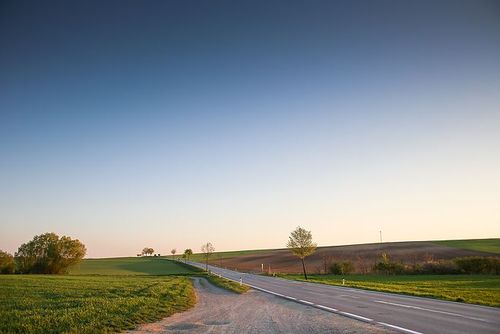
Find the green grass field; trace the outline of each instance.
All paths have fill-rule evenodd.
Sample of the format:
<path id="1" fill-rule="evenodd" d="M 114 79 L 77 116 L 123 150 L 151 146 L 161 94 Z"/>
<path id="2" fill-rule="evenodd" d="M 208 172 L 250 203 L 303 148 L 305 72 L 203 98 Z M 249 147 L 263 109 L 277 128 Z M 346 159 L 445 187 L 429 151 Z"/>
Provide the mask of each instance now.
<path id="1" fill-rule="evenodd" d="M 263 253 L 276 250 L 277 249 L 259 249 L 257 250 L 249 250 L 235 251 L 215 252 L 211 255 L 210 260 L 210 261 L 214 261 L 219 259 L 236 257 L 245 255 L 249 255 Z M 198 253 L 191 255 L 190 260 L 198 262 L 203 262 L 204 260 L 203 254 L 199 253 Z"/>
<path id="2" fill-rule="evenodd" d="M 190 279 L 186 277 L 122 276 L 75 276 L 1 275 L 0 280 L 0 333 L 99 333 L 114 332 L 134 328 L 136 324 L 154 321 L 177 312 L 185 310 L 193 306 L 195 302 L 195 295 Z"/>
<path id="3" fill-rule="evenodd" d="M 159 257 L 125 257 L 123 258 L 91 259 L 84 259 L 81 263 L 70 270 L 70 274 L 75 275 L 181 275 L 192 274 L 194 271 L 188 267 L 176 263 Z"/>
<path id="4" fill-rule="evenodd" d="M 492 253 L 496 254 L 500 254 L 500 237 L 495 239 L 482 239 L 460 240 L 455 240 L 435 241 L 435 243 L 445 246 L 457 248 L 473 250 Z"/>
<path id="5" fill-rule="evenodd" d="M 342 278 L 346 278 L 346 286 L 371 290 L 405 294 L 425 297 L 429 297 L 453 301 L 460 301 L 468 303 L 500 307 L 500 276 L 476 275 L 399 275 L 395 276 L 375 275 L 348 275 L 344 276 L 326 275 L 310 275 L 308 282 L 313 282 L 334 285 L 342 285 Z M 284 275 L 285 278 L 299 280 L 304 280 L 302 275 L 297 275 Z"/>

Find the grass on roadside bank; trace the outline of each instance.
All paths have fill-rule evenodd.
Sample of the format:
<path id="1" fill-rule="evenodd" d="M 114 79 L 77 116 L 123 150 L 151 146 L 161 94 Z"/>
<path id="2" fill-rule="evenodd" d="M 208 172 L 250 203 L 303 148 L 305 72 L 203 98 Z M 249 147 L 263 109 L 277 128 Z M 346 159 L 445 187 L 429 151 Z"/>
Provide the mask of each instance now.
<path id="1" fill-rule="evenodd" d="M 177 312 L 186 310 L 195 305 L 195 295 L 193 285 L 188 277 L 164 276 L 89 276 L 1 275 L 0 281 L 0 333 L 95 333 L 116 332 L 127 329 L 133 329 L 137 324 L 155 321 Z"/>
<path id="2" fill-rule="evenodd" d="M 395 293 L 434 298 L 452 301 L 456 301 L 489 306 L 500 307 L 500 276 L 496 275 L 387 275 L 348 275 L 344 276 L 332 275 L 309 275 L 308 282 L 342 286 L 342 277 L 346 280 L 345 286 L 370 290 Z M 283 275 L 282 278 L 305 281 L 302 275 Z"/>
<path id="3" fill-rule="evenodd" d="M 221 288 L 240 294 L 244 293 L 250 290 L 249 286 L 244 285 L 240 285 L 240 284 L 230 280 L 212 274 L 204 276 L 211 282 L 211 283 Z"/>

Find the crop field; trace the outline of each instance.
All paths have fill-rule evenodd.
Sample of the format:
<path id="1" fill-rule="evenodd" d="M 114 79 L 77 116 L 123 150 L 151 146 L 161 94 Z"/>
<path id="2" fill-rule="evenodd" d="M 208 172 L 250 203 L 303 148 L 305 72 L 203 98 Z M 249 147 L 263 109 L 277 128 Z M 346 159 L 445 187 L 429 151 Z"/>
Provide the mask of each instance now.
<path id="1" fill-rule="evenodd" d="M 134 328 L 136 324 L 154 321 L 194 306 L 195 300 L 195 293 L 189 278 L 185 277 L 123 276 L 81 276 L 1 275 L 0 281 L 0 333 L 82 333 L 113 332 Z"/>
<path id="2" fill-rule="evenodd" d="M 75 275 L 184 275 L 194 273 L 193 269 L 178 263 L 158 257 L 125 257 L 123 258 L 89 259 L 84 260 L 70 271 L 70 274 Z"/>
<path id="3" fill-rule="evenodd" d="M 342 286 L 342 278 L 346 278 L 346 286 L 371 290 L 405 294 L 417 296 L 428 297 L 452 301 L 458 301 L 475 304 L 500 307 L 500 276 L 478 275 L 399 275 L 395 276 L 379 275 L 348 275 L 344 276 L 328 275 L 309 275 L 309 282 L 319 283 Z M 299 280 L 304 280 L 302 275 L 283 275 L 284 278 Z"/>
<path id="4" fill-rule="evenodd" d="M 458 257 L 479 256 L 492 256 L 500 250 L 500 239 L 482 239 L 478 240 L 421 241 L 380 243 L 319 247 L 315 253 L 307 258 L 307 264 L 312 273 L 319 273 L 324 270 L 324 262 L 325 258 L 333 262 L 338 261 L 352 261 L 359 270 L 363 267 L 371 268 L 383 252 L 388 254 L 392 260 L 408 263 L 416 263 L 423 262 L 429 258 L 436 260 L 450 260 Z M 253 272 L 270 271 L 278 273 L 300 273 L 302 269 L 300 262 L 288 249 L 262 250 L 235 252 L 226 252 L 214 253 L 210 259 L 210 263 L 222 267 L 244 271 Z M 196 253 L 196 258 L 191 258 L 195 261 L 202 261 L 202 256 Z"/>
<path id="5" fill-rule="evenodd" d="M 494 239 L 488 239 L 466 240 L 454 240 L 436 241 L 435 243 L 446 246 L 450 247 L 486 252 L 497 254 L 500 254 L 500 238 Z"/>

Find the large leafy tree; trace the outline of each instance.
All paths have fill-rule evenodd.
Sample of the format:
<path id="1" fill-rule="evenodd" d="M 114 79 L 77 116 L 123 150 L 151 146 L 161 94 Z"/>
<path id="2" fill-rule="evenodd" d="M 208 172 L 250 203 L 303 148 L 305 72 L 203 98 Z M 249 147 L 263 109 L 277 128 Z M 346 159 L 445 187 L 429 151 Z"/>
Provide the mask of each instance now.
<path id="1" fill-rule="evenodd" d="M 21 245 L 15 255 L 19 271 L 23 273 L 59 274 L 64 273 L 73 265 L 79 262 L 85 256 L 86 252 L 85 245 L 78 240 L 66 236 L 60 237 L 54 233 L 47 233 L 36 236 L 29 242 Z"/>
<path id="2" fill-rule="evenodd" d="M 304 276 L 307 281 L 307 275 L 305 263 L 304 259 L 315 252 L 317 244 L 313 242 L 311 232 L 304 229 L 299 226 L 295 230 L 290 233 L 289 239 L 287 243 L 287 248 L 289 248 L 292 253 L 300 259 L 302 264 Z"/>

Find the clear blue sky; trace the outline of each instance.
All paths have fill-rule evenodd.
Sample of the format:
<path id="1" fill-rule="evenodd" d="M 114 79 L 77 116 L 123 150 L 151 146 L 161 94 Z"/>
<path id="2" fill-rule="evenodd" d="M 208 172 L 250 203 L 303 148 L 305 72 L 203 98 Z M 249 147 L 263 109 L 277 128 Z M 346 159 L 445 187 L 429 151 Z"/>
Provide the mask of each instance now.
<path id="1" fill-rule="evenodd" d="M 1 1 L 0 6 L 0 248 L 12 252 L 36 234 L 51 231 L 81 239 L 87 246 L 89 256 L 133 255 L 146 245 L 166 254 L 172 247 L 198 249 L 203 242 L 212 241 L 218 250 L 284 247 L 289 232 L 299 225 L 311 230 L 319 245 L 377 242 L 380 229 L 386 241 L 490 237 L 500 237 L 500 4 L 496 1 L 49 1 Z"/>

